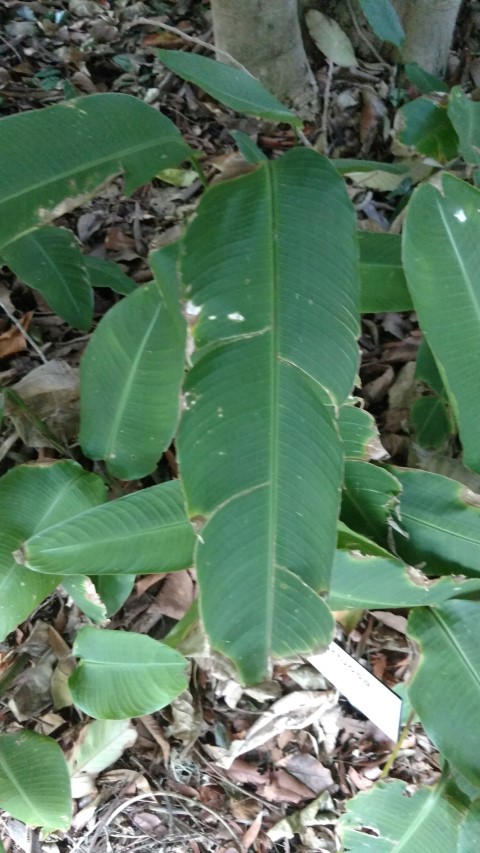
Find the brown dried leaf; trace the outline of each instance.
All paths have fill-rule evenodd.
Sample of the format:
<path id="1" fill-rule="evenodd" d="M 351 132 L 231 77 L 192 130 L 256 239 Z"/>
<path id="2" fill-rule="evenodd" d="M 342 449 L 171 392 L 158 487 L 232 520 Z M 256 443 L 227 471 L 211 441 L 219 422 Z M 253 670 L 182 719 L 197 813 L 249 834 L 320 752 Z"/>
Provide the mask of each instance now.
<path id="1" fill-rule="evenodd" d="M 193 581 L 187 569 L 170 574 L 166 579 L 156 597 L 156 601 L 161 613 L 171 618 L 179 620 L 183 617 L 193 602 L 195 589 Z"/>
<path id="2" fill-rule="evenodd" d="M 301 729 L 317 721 L 329 710 L 336 705 L 337 700 L 335 691 L 294 691 L 275 702 L 267 712 L 263 713 L 250 729 L 244 741 L 233 741 L 227 754 L 219 760 L 220 765 L 228 768 L 237 757 L 258 747 L 287 729 Z"/>
<path id="3" fill-rule="evenodd" d="M 165 737 L 162 728 L 152 715 L 146 715 L 138 719 L 138 722 L 146 729 L 149 734 L 160 747 L 163 757 L 165 767 L 169 766 L 168 765 L 170 754 L 170 746 L 169 742 Z"/>
<path id="4" fill-rule="evenodd" d="M 150 587 L 166 576 L 166 572 L 163 572 L 144 576 L 137 581 L 135 585 L 135 591 L 137 596 L 139 596 L 146 592 Z"/>
<path id="5" fill-rule="evenodd" d="M 21 330 L 17 326 L 13 325 L 7 330 L 0 334 L 0 359 L 9 357 L 25 350 L 27 345 L 25 337 Z M 21 318 L 20 323 L 24 330 L 28 330 L 31 320 L 33 316 L 33 312 L 28 312 Z"/>
<path id="6" fill-rule="evenodd" d="M 242 838 L 242 843 L 246 850 L 248 850 L 254 844 L 261 829 L 264 812 L 261 810 L 256 817 L 250 826 L 244 834 Z"/>
<path id="7" fill-rule="evenodd" d="M 64 361 L 54 359 L 34 369 L 12 387 L 33 414 L 39 419 L 61 440 L 67 443 L 77 437 L 79 420 L 79 384 L 78 371 Z M 13 403 L 7 401 L 6 410 L 25 444 L 31 447 L 48 447 L 47 440 L 33 425 L 26 414 L 18 411 Z"/>
<path id="8" fill-rule="evenodd" d="M 242 784 L 264 785 L 267 777 L 254 765 L 240 758 L 236 758 L 228 769 L 227 773 L 228 777 Z"/>
<path id="9" fill-rule="evenodd" d="M 320 761 L 310 754 L 297 752 L 278 763 L 278 766 L 285 767 L 291 775 L 307 786 L 317 795 L 334 784 L 332 776 L 330 772 Z"/>
<path id="10" fill-rule="evenodd" d="M 269 801 L 291 803 L 298 803 L 306 799 L 311 799 L 313 796 L 311 789 L 296 779 L 284 770 L 278 770 L 272 772 L 270 781 L 258 790 L 258 794 Z"/>

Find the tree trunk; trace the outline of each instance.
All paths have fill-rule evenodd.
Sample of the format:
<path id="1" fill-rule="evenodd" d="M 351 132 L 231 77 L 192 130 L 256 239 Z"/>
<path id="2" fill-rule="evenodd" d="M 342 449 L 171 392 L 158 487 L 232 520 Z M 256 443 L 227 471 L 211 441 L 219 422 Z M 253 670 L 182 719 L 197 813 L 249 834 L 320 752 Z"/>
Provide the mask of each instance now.
<path id="1" fill-rule="evenodd" d="M 445 71 L 454 31 L 456 21 L 462 0 L 401 0 L 396 2 L 397 7 L 402 19 L 405 32 L 405 40 L 401 51 L 403 60 L 407 62 L 416 62 L 426 70 L 437 75 L 443 75 Z"/>
<path id="2" fill-rule="evenodd" d="M 265 87 L 281 101 L 293 107 L 304 120 L 314 120 L 319 111 L 317 85 L 307 59 L 302 39 L 298 15 L 297 0 L 220 0 L 211 0 L 215 45 L 235 58 L 263 83 Z M 217 57 L 224 62 L 222 54 Z"/>

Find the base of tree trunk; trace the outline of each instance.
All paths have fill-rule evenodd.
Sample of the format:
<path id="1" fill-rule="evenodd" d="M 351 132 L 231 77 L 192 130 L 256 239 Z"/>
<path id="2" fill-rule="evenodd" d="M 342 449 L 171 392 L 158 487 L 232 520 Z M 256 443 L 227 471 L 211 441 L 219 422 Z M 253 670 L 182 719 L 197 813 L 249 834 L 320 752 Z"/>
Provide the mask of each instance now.
<path id="1" fill-rule="evenodd" d="M 319 114 L 318 86 L 309 65 L 303 44 L 298 15 L 297 0 L 241 0 L 211 0 L 215 43 L 216 47 L 230 54 L 262 82 L 265 87 L 281 101 L 291 107 L 305 120 L 314 120 Z M 220 54 L 219 59 L 225 62 L 225 58 Z"/>

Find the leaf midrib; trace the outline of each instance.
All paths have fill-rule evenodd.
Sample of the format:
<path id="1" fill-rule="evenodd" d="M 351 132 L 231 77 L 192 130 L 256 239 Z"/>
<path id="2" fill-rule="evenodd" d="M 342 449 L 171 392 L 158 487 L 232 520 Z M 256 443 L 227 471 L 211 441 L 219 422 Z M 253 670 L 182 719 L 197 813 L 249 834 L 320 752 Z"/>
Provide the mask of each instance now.
<path id="1" fill-rule="evenodd" d="M 275 596 L 275 583 L 278 522 L 278 506 L 277 493 L 279 458 L 278 441 L 279 426 L 278 419 L 279 414 L 278 383 L 279 360 L 278 329 L 279 316 L 278 293 L 279 286 L 278 273 L 279 268 L 277 251 L 278 237 L 276 225 L 278 213 L 274 171 L 270 165 L 267 165 L 267 184 L 269 195 L 268 203 L 270 220 L 268 229 L 270 236 L 269 246 L 272 289 L 271 303 L 270 365 L 271 373 L 270 396 L 270 409 L 271 421 L 270 440 L 269 479 L 270 483 L 269 498 L 268 540 L 269 544 L 268 563 L 267 571 L 268 575 L 267 588 L 268 602 L 266 624 L 266 635 L 268 642 L 267 648 L 271 651 L 273 646 L 273 635 Z"/>

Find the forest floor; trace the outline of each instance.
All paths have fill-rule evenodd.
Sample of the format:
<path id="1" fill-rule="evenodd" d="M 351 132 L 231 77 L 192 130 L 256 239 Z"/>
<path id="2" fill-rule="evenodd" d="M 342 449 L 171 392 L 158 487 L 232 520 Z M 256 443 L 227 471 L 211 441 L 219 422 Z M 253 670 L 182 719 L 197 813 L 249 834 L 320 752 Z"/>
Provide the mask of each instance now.
<path id="1" fill-rule="evenodd" d="M 0 816 L 0 831 L 7 853 L 107 853 L 111 851 L 230 853 L 234 851 L 336 851 L 335 823 L 349 797 L 374 786 L 395 745 L 327 685 L 321 674 L 306 662 L 276 666 L 271 681 L 244 691 L 226 665 L 198 645 L 193 654 L 191 688 L 163 711 L 134 721 L 135 741 L 117 761 L 75 794 L 76 811 L 70 832 L 43 840 L 6 815 Z M 38 109 L 77 95 L 111 91 L 132 94 L 159 108 L 174 121 L 189 144 L 200 153 L 208 181 L 234 173 L 240 162 L 230 130 L 243 130 L 272 158 L 296 144 L 291 130 L 235 115 L 165 69 L 156 55 L 156 47 L 207 51 L 183 38 L 190 35 L 211 44 L 212 33 L 207 2 L 114 2 L 86 0 L 24 3 L 6 0 L 0 3 L 0 116 Z M 149 279 L 148 252 L 177 238 L 196 207 L 202 187 L 196 174 L 185 168 L 178 187 L 156 179 L 125 200 L 119 183 L 111 183 L 98 197 L 60 223 L 70 226 L 87 254 L 116 261 L 139 285 Z M 321 54 L 311 46 L 312 65 L 325 97 L 319 126 L 307 125 L 304 132 L 309 142 L 330 156 L 392 161 L 395 112 L 408 93 L 397 83 L 397 68 L 367 47 L 356 67 L 330 69 Z M 362 323 L 362 397 L 376 418 L 384 446 L 396 464 L 420 464 L 432 470 L 457 463 L 420 452 L 412 438 L 408 412 L 417 393 L 414 375 L 416 354 L 421 338 L 413 312 L 364 316 Z M 30 656 L 36 679 L 21 677 L 0 697 L 0 727 L 7 732 L 21 725 L 55 736 L 67 752 L 79 748 L 86 720 L 70 707 L 54 711 L 50 692 L 51 669 L 37 666 L 51 650 L 52 636 L 69 636 L 82 617 L 62 591 L 57 591 L 0 648 L 0 663 L 11 659 L 12 648 Z M 41 297 L 4 270 L 0 282 L 0 384 L 14 385 L 39 364 L 38 353 L 22 332 L 23 328 L 48 360 L 61 359 L 76 369 L 89 337 L 74 330 L 53 314 Z M 365 613 L 356 624 L 339 626 L 337 640 L 389 687 L 401 684 L 408 676 L 414 650 L 406 636 L 405 611 Z M 162 637 L 188 609 L 196 594 L 194 572 L 142 576 L 111 626 Z M 348 189 L 363 230 L 400 232 L 405 186 L 386 190 L 367 180 L 363 185 L 350 181 Z M 435 782 L 439 775 L 438 754 L 418 725 L 411 724 L 389 774 L 412 785 Z M 53 451 L 28 445 L 28 436 L 6 419 L 0 439 L 0 474 L 17 464 L 51 456 Z M 474 3 L 460 19 L 450 68 L 451 82 L 480 76 L 479 59 L 465 65 L 476 25 Z M 108 289 L 96 290 L 95 324 L 119 297 Z M 156 482 L 150 478 L 140 483 L 118 483 L 119 494 Z M 249 730 L 263 719 L 263 738 L 249 738 Z M 229 765 L 230 745 L 244 743 L 244 748 Z M 160 463 L 174 475 L 173 452 Z"/>

